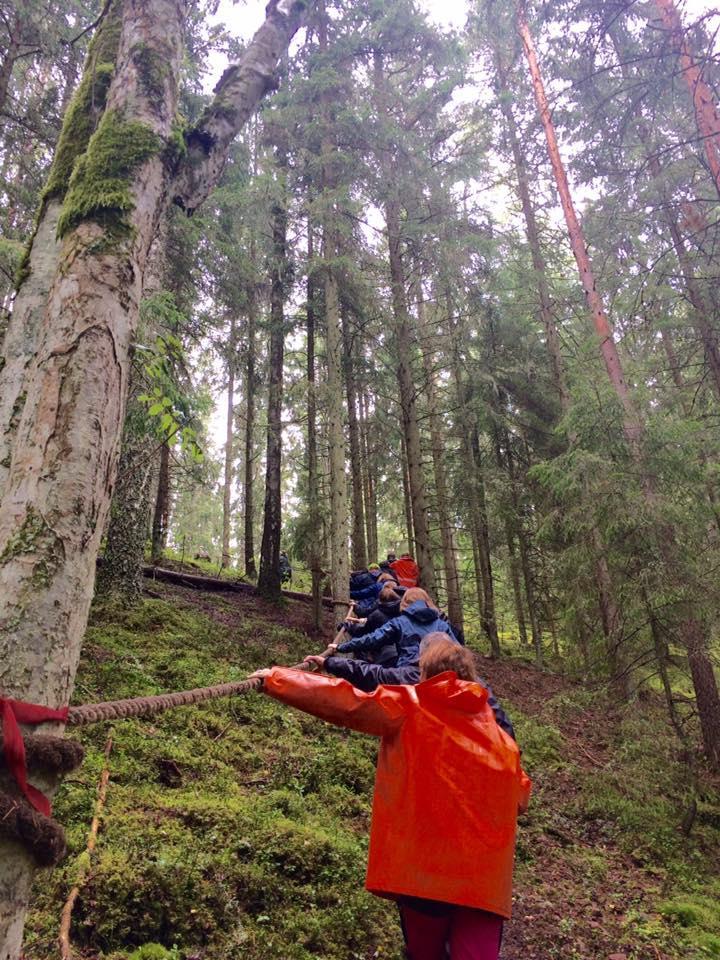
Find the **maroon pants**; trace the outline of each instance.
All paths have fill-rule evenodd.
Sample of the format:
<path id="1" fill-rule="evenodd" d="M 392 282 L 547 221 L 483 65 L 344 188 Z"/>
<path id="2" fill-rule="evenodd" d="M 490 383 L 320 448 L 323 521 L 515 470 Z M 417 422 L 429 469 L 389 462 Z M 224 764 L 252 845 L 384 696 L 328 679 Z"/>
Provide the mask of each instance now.
<path id="1" fill-rule="evenodd" d="M 452 960 L 498 960 L 503 924 L 503 917 L 480 910 L 465 907 L 448 905 L 446 910 L 431 913 L 419 911 L 403 904 L 400 908 L 401 919 L 407 947 L 408 960 L 447 960 L 448 956 Z"/>

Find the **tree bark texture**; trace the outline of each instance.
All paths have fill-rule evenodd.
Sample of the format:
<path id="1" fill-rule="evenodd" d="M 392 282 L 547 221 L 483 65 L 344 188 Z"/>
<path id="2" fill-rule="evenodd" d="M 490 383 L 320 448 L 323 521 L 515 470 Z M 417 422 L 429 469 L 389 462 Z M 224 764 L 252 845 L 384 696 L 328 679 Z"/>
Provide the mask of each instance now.
<path id="1" fill-rule="evenodd" d="M 377 504 L 375 484 L 373 449 L 370 438 L 369 407 L 369 399 L 365 391 L 361 390 L 359 394 L 360 404 L 360 433 L 362 452 L 364 487 L 366 530 L 366 539 L 368 556 L 371 561 L 379 561 L 379 551 L 377 521 Z"/>
<path id="2" fill-rule="evenodd" d="M 308 484 L 308 510 L 310 521 L 309 563 L 311 574 L 313 613 L 313 623 L 316 630 L 320 630 L 322 622 L 322 548 L 321 541 L 322 519 L 320 508 L 317 443 L 317 408 L 315 351 L 318 285 L 314 267 L 312 265 L 314 257 L 314 233 L 312 221 L 308 217 L 308 261 L 306 319 L 307 353 L 307 452 Z"/>
<path id="3" fill-rule="evenodd" d="M 128 404 L 118 469 L 118 474 L 112 501 L 103 562 L 97 577 L 96 593 L 105 596 L 115 595 L 130 603 L 136 603 L 141 597 L 145 545 L 148 537 L 150 510 L 150 498 L 154 461 L 154 451 L 157 441 L 151 430 L 144 411 L 134 399 Z"/>
<path id="4" fill-rule="evenodd" d="M 273 251 L 270 302 L 270 326 L 266 471 L 264 517 L 258 585 L 259 592 L 268 598 L 279 599 L 281 595 L 281 584 L 279 562 L 282 523 L 281 506 L 282 418 L 284 347 L 285 331 L 284 304 L 285 295 L 287 212 L 284 195 L 282 200 L 275 201 L 272 217 Z M 285 156 L 279 157 L 283 180 L 285 175 Z"/>
<path id="5" fill-rule="evenodd" d="M 323 232 L 324 285 L 327 381 L 326 386 L 330 479 L 330 576 L 332 596 L 340 601 L 336 610 L 336 615 L 342 615 L 349 595 L 349 572 L 347 483 L 345 469 L 345 438 L 343 425 L 342 340 L 339 296 L 337 282 L 334 272 L 334 261 L 337 255 L 337 249 L 334 230 L 326 225 Z"/>

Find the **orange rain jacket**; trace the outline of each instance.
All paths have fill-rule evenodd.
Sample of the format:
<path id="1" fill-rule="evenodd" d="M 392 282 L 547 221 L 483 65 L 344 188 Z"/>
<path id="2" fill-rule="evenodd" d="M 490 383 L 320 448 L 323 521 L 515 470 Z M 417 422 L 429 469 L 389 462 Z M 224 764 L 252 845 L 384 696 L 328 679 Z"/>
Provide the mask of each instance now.
<path id="1" fill-rule="evenodd" d="M 416 562 L 409 556 L 403 556 L 389 564 L 391 568 L 398 580 L 399 585 L 408 588 L 417 586 L 420 574 L 419 568 Z"/>
<path id="2" fill-rule="evenodd" d="M 511 888 L 517 812 L 526 808 L 532 784 L 521 768 L 517 744 L 500 728 L 487 702 L 488 692 L 481 684 L 458 679 L 453 672 L 445 672 L 415 686 L 381 686 L 369 694 L 354 688 L 345 680 L 276 667 L 265 680 L 264 689 L 270 696 L 337 725 L 382 737 L 375 783 L 366 888 L 375 894 L 393 899 L 402 896 L 424 898 L 482 909 L 509 918 L 511 911 Z"/>

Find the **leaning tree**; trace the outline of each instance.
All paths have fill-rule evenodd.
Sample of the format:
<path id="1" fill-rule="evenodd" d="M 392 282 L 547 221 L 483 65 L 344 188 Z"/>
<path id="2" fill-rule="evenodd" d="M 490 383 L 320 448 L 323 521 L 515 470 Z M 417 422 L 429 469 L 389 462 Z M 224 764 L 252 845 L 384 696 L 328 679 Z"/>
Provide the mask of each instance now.
<path id="1" fill-rule="evenodd" d="M 0 359 L 0 706 L 7 716 L 9 698 L 56 708 L 69 702 L 92 594 L 97 553 L 111 498 L 128 387 L 129 351 L 136 325 L 148 253 L 164 207 L 173 202 L 190 213 L 206 198 L 220 176 L 230 144 L 272 83 L 277 62 L 300 25 L 305 3 L 294 0 L 269 0 L 265 21 L 238 61 L 225 71 L 205 112 L 191 129 L 182 129 L 177 108 L 185 10 L 184 0 L 110 0 L 91 44 L 82 80 L 67 112 L 38 215 L 36 229 L 21 270 L 20 284 Z M 20 953 L 23 922 L 35 862 L 24 846 L 0 835 L 0 957 L 9 960 Z M 0 794 L 22 803 L 14 786 L 0 770 Z M 53 785 L 39 773 L 38 785 L 49 791 Z"/>

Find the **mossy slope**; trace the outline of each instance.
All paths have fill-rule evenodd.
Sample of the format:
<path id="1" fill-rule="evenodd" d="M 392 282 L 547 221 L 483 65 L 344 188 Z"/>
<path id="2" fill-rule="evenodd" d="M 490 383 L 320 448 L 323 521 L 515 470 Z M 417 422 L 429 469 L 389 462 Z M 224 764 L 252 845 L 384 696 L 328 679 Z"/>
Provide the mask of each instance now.
<path id="1" fill-rule="evenodd" d="M 61 869 L 42 875 L 27 926 L 27 956 L 37 960 L 55 957 L 59 914 L 83 853 L 108 733 L 114 740 L 107 812 L 91 877 L 78 902 L 73 921 L 73 944 L 85 956 L 130 957 L 134 960 L 236 960 L 357 960 L 374 957 L 400 960 L 402 953 L 394 907 L 363 892 L 363 883 L 376 745 L 371 738 L 339 731 L 255 694 L 172 711 L 156 718 L 87 728 L 81 732 L 89 752 L 82 770 L 64 785 L 56 801 L 57 817 L 67 825 L 72 854 Z M 703 782 L 699 816 L 688 840 L 678 828 L 688 801 L 687 775 L 661 711 L 651 702 L 621 713 L 594 694 L 516 662 L 487 665 L 488 678 L 512 714 L 535 786 L 534 801 L 519 833 L 514 920 L 506 932 L 503 960 L 581 960 L 621 953 L 629 960 L 696 960 L 719 956 L 720 839 L 712 811 L 720 808 L 712 783 Z M 209 684 L 242 677 L 259 665 L 294 662 L 324 644 L 293 627 L 307 625 L 308 605 L 290 603 L 278 610 L 244 595 L 213 595 L 156 585 L 166 599 L 147 600 L 132 610 L 109 606 L 94 609 L 75 692 L 77 702 L 91 702 Z"/>

